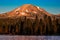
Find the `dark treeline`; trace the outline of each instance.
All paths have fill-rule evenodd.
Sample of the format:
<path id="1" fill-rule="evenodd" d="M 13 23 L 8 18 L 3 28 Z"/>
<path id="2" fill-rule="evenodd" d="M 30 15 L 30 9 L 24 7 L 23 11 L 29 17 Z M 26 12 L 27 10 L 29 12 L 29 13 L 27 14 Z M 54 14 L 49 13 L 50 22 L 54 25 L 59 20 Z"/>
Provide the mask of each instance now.
<path id="1" fill-rule="evenodd" d="M 6 34 L 4 35 L 8 34 L 11 35 L 9 34 L 14 35 L 60 35 L 60 17 L 56 16 L 49 16 L 45 15 L 44 17 L 41 16 L 40 18 L 36 15 L 35 19 L 26 17 L 27 16 L 23 16 L 18 18 L 12 18 L 14 19 L 10 18 L 1 18 L 0 21 L 0 34 Z"/>

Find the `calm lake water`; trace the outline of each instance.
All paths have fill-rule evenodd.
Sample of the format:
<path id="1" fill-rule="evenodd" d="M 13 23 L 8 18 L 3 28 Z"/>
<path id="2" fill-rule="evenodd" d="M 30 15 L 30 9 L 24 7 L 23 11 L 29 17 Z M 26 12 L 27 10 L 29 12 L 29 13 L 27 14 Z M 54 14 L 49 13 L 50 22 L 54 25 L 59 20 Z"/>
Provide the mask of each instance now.
<path id="1" fill-rule="evenodd" d="M 60 40 L 60 36 L 18 36 L 14 35 L 16 36 L 4 35 L 0 35 L 0 40 Z"/>

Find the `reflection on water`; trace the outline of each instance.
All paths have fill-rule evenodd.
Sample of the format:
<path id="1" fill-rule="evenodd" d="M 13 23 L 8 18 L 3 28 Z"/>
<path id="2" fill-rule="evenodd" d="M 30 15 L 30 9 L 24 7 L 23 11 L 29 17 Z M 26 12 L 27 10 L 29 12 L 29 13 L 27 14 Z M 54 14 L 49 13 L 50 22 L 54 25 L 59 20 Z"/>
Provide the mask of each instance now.
<path id="1" fill-rule="evenodd" d="M 60 36 L 5 36 L 7 35 L 3 36 L 5 35 L 0 35 L 0 40 L 60 40 Z"/>

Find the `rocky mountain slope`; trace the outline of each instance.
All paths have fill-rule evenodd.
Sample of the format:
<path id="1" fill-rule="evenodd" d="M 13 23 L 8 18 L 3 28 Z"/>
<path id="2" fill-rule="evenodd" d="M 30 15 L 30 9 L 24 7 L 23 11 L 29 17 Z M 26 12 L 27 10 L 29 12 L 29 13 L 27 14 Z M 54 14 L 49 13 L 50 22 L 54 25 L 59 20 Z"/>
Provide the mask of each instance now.
<path id="1" fill-rule="evenodd" d="M 13 34 L 20 35 L 60 35 L 60 16 L 58 15 L 54 15 L 49 13 L 43 9 L 37 6 L 35 6 L 30 4 L 26 4 L 13 10 L 9 12 L 2 14 L 0 14 L 0 34 L 12 34 L 15 35 Z"/>

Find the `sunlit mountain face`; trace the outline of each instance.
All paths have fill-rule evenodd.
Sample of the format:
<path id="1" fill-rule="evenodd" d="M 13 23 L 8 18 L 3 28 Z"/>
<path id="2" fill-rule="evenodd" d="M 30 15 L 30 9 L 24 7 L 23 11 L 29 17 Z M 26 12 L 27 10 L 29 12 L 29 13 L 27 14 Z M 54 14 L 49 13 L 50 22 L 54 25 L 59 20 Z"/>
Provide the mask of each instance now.
<path id="1" fill-rule="evenodd" d="M 26 4 L 22 6 L 15 9 L 11 11 L 6 13 L 0 14 L 0 34 L 2 34 L 7 35 L 5 34 L 14 35 L 60 35 L 60 15 L 54 15 L 49 13 L 43 9 L 37 6 L 35 6 L 30 4 Z"/>

